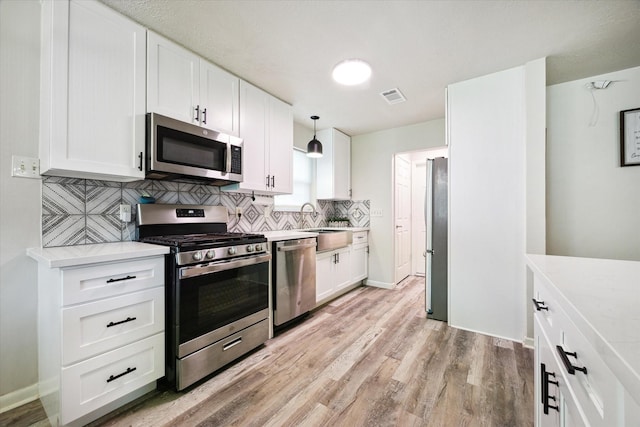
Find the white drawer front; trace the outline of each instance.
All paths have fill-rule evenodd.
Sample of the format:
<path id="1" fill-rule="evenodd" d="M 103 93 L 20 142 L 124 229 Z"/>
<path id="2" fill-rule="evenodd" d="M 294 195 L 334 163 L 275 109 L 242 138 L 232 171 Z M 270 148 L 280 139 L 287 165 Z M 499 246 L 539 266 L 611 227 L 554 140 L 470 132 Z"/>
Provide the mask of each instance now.
<path id="1" fill-rule="evenodd" d="M 150 383 L 164 375 L 164 332 L 110 352 L 62 369 L 61 388 L 61 423 L 66 424 Z"/>
<path id="2" fill-rule="evenodd" d="M 142 291 L 70 307 L 62 309 L 63 340 L 62 365 L 67 366 L 73 363 L 139 340 L 164 330 L 164 287 L 157 287 Z"/>
<path id="3" fill-rule="evenodd" d="M 534 298 L 537 303 L 532 302 L 534 305 L 534 315 L 540 318 L 542 327 L 549 338 L 553 342 L 559 342 L 562 338 L 562 330 L 560 326 L 565 316 L 564 312 L 561 310 L 560 305 L 551 294 L 546 283 L 535 276 L 534 283 Z"/>
<path id="4" fill-rule="evenodd" d="M 123 294 L 148 288 L 164 285 L 164 256 L 139 259 L 123 262 L 104 263 L 87 267 L 69 268 L 62 269 L 63 283 L 63 305 L 70 305 Z"/>
<path id="5" fill-rule="evenodd" d="M 572 322 L 568 321 L 562 325 L 564 333 L 564 340 L 561 346 L 565 352 L 575 353 L 577 357 L 569 355 L 567 359 L 569 364 L 576 367 L 573 374 L 569 373 L 568 369 L 564 364 L 558 350 L 554 344 L 554 349 L 557 353 L 563 371 L 570 385 L 588 418 L 593 426 L 610 426 L 617 425 L 619 405 L 621 400 L 617 388 L 617 380 L 613 374 L 593 347 L 579 331 Z M 577 368 L 586 368 L 586 374 Z"/>
<path id="6" fill-rule="evenodd" d="M 352 244 L 354 245 L 362 243 L 367 243 L 368 241 L 368 232 L 366 231 L 360 231 L 356 232 L 352 232 Z"/>

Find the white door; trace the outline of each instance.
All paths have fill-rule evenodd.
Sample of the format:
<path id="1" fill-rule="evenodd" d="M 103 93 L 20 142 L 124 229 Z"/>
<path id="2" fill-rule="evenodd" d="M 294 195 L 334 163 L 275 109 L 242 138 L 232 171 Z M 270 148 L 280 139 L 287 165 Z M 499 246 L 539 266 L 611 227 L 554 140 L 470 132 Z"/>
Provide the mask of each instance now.
<path id="1" fill-rule="evenodd" d="M 395 250 L 395 283 L 398 283 L 410 274 L 411 264 L 411 203 L 410 199 L 411 191 L 410 162 L 407 157 L 400 155 L 396 155 L 395 158 Z"/>
<path id="2" fill-rule="evenodd" d="M 413 163 L 412 174 L 412 208 L 411 212 L 412 216 L 412 228 L 413 232 L 411 233 L 412 241 L 412 268 L 413 274 L 421 275 L 425 275 L 426 228 L 425 215 L 426 173 L 426 155 L 422 160 Z"/>

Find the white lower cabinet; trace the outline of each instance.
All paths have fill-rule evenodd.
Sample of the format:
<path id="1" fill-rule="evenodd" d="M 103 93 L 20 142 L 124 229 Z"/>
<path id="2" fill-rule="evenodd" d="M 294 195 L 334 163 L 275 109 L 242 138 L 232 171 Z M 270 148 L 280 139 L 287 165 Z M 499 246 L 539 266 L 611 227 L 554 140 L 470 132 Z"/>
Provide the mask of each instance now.
<path id="1" fill-rule="evenodd" d="M 336 250 L 317 254 L 316 261 L 316 302 L 325 301 L 337 292 L 351 284 L 350 263 L 350 247 L 349 246 Z"/>
<path id="2" fill-rule="evenodd" d="M 352 266 L 351 271 L 351 282 L 357 282 L 366 279 L 368 275 L 368 255 L 369 251 L 368 240 L 368 232 L 366 231 L 353 232 L 353 242 L 351 248 L 351 262 Z"/>
<path id="3" fill-rule="evenodd" d="M 326 302 L 358 284 L 368 276 L 368 248 L 367 231 L 353 232 L 353 244 L 346 247 L 331 251 L 316 254 L 316 303 L 319 304 Z"/>
<path id="4" fill-rule="evenodd" d="M 637 425 L 638 417 L 630 423 L 629 417 L 637 415 L 637 404 L 625 394 L 625 390 L 593 346 L 567 314 L 550 284 L 536 275 L 534 279 L 534 331 L 536 367 L 536 426 L 589 426 L 598 427 Z"/>
<path id="5" fill-rule="evenodd" d="M 52 425 L 82 425 L 92 421 L 123 404 L 155 388 L 155 381 L 164 375 L 164 255 L 84 265 L 54 268 L 39 263 L 38 277 L 39 395 Z"/>

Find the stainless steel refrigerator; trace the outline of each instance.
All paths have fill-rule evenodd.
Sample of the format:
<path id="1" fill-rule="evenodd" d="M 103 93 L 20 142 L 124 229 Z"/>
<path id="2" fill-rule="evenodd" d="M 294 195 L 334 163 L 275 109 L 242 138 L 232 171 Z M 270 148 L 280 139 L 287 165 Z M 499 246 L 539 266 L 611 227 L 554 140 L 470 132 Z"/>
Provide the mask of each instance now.
<path id="1" fill-rule="evenodd" d="M 426 269 L 425 304 L 428 318 L 444 321 L 448 321 L 448 275 L 447 271 L 448 233 L 448 158 L 427 159 L 425 210 L 426 232 Z"/>

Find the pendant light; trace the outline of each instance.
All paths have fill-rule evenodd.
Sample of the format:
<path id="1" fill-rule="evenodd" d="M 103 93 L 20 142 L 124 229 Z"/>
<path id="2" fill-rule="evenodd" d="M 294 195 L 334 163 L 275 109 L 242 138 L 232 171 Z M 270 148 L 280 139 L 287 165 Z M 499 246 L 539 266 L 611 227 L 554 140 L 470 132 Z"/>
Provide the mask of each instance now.
<path id="1" fill-rule="evenodd" d="M 314 135 L 312 140 L 308 143 L 307 150 L 307 157 L 317 158 L 322 157 L 323 153 L 322 145 L 320 141 L 316 139 L 316 121 L 320 117 L 315 115 L 310 117 L 314 122 Z"/>

